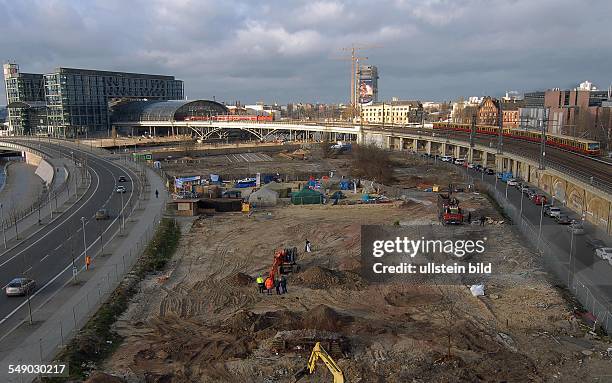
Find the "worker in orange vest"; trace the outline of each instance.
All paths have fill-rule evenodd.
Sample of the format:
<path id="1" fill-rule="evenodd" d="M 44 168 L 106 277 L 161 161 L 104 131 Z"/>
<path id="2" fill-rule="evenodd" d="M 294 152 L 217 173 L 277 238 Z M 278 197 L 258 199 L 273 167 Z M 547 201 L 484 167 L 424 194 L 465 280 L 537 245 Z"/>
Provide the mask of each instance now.
<path id="1" fill-rule="evenodd" d="M 272 290 L 275 286 L 275 284 L 272 278 L 270 277 L 268 277 L 265 282 L 265 286 L 267 290 L 267 294 L 270 295 L 272 295 Z"/>
<path id="2" fill-rule="evenodd" d="M 86 270 L 89 270 L 91 262 L 91 258 L 88 254 L 85 258 Z"/>

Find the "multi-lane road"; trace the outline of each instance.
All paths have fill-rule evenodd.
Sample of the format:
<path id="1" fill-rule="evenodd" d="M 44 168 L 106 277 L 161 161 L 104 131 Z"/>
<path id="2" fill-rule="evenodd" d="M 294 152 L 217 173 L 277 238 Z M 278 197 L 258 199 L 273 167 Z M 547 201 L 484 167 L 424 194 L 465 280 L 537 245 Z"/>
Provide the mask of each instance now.
<path id="1" fill-rule="evenodd" d="M 139 181 L 136 174 L 118 163 L 94 156 L 74 148 L 69 149 L 50 143 L 40 143 L 42 151 L 71 158 L 71 151 L 77 157 L 82 159 L 87 158 L 86 163 L 90 176 L 90 187 L 80 195 L 78 201 L 68 208 L 52 222 L 37 228 L 37 231 L 0 254 L 0 287 L 4 287 L 13 277 L 24 276 L 36 280 L 38 288 L 30 297 L 29 303 L 25 297 L 5 297 L 3 290 L 0 296 L 0 343 L 16 326 L 29 317 L 28 304 L 33 308 L 36 317 L 35 309 L 56 294 L 73 275 L 73 262 L 80 271 L 84 267 L 85 243 L 87 247 L 87 254 L 93 256 L 100 248 L 100 234 L 104 241 L 120 228 L 122 210 L 126 215 L 137 198 L 139 187 Z M 111 217 L 107 220 L 95 220 L 95 213 L 100 209 L 106 209 Z M 115 185 L 124 185 L 127 190 L 123 195 L 115 192 Z M 125 176 L 126 182 L 118 183 L 119 176 Z M 27 145 L 27 141 L 12 140 Z"/>

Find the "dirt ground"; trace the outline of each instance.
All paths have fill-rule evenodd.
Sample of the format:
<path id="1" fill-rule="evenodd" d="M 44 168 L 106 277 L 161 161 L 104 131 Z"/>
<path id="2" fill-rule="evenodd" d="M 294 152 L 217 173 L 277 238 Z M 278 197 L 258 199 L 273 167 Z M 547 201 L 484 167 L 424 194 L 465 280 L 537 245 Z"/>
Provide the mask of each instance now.
<path id="1" fill-rule="evenodd" d="M 317 340 L 325 340 L 348 382 L 610 382 L 612 367 L 607 342 L 571 318 L 572 304 L 548 281 L 534 253 L 525 247 L 509 225 L 487 225 L 477 231 L 489 238 L 485 257 L 496 265 L 499 272 L 485 280 L 486 296 L 478 298 L 472 296 L 467 286 L 419 286 L 396 283 L 370 284 L 359 275 L 360 224 L 437 224 L 434 194 L 422 194 L 408 201 L 377 205 L 315 206 L 282 206 L 258 211 L 250 217 L 241 213 L 227 213 L 198 219 L 184 236 L 171 264 L 164 273 L 146 280 L 116 328 L 126 339 L 101 369 L 132 382 L 293 382 L 293 373 L 305 367 L 310 349 L 298 345 Z M 265 295 L 257 291 L 253 278 L 268 271 L 276 248 L 298 246 L 300 271 L 288 276 L 288 293 L 284 295 Z M 504 220 L 482 195 L 466 194 L 457 195 L 474 214 L 486 214 L 496 221 Z M 330 382 L 333 378 L 320 361 L 315 374 L 300 381 Z M 313 243 L 313 253 L 302 253 L 306 239 Z M 461 230 L 476 230 L 474 226 L 464 226 Z"/>

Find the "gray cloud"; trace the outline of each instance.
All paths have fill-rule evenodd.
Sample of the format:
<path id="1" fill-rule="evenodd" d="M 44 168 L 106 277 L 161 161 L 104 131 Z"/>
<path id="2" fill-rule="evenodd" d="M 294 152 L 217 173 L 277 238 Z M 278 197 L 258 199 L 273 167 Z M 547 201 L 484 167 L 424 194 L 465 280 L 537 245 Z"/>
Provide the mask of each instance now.
<path id="1" fill-rule="evenodd" d="M 500 94 L 509 89 L 522 91 L 553 87 L 568 87 L 588 78 L 602 88 L 611 82 L 608 69 L 612 59 L 612 43 L 607 32 L 612 3 L 593 0 L 578 2 L 570 0 L 520 0 L 498 1 L 472 0 L 384 0 L 326 1 L 172 0 L 90 0 L 82 1 L 38 0 L 20 1 L 0 0 L 0 13 L 3 17 L 0 27 L 0 59 L 17 61 L 25 72 L 48 72 L 59 66 L 172 74 L 185 81 L 187 97 L 248 102 L 261 100 L 269 102 L 313 101 L 324 102 L 345 101 L 347 97 L 349 62 L 334 59 L 347 54 L 339 49 L 352 44 L 374 44 L 382 47 L 362 52 L 379 68 L 381 97 L 392 97 L 449 100 L 464 95 Z"/>

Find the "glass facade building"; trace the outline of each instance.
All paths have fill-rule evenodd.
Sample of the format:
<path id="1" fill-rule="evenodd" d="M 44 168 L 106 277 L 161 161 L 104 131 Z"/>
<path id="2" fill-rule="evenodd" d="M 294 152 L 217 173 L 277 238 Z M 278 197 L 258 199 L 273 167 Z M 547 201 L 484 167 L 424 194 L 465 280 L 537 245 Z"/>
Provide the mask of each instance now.
<path id="1" fill-rule="evenodd" d="M 62 137 L 71 137 L 109 131 L 111 127 L 109 108 L 116 102 L 127 99 L 140 100 L 181 100 L 184 96 L 184 86 L 182 81 L 170 76 L 65 68 L 58 68 L 52 73 L 41 75 L 27 75 L 36 77 L 38 86 L 42 84 L 42 96 L 39 88 L 34 86 L 34 81 L 25 77 L 20 81 L 15 82 L 12 77 L 23 78 L 15 64 L 5 64 L 5 81 L 7 85 L 7 98 L 9 105 L 13 102 L 45 101 L 46 125 L 47 133 Z M 26 134 L 36 132 L 31 125 L 18 127 L 11 125 L 14 134 Z M 39 98 L 30 99 L 31 95 Z M 28 86 L 28 81 L 33 83 Z"/>

